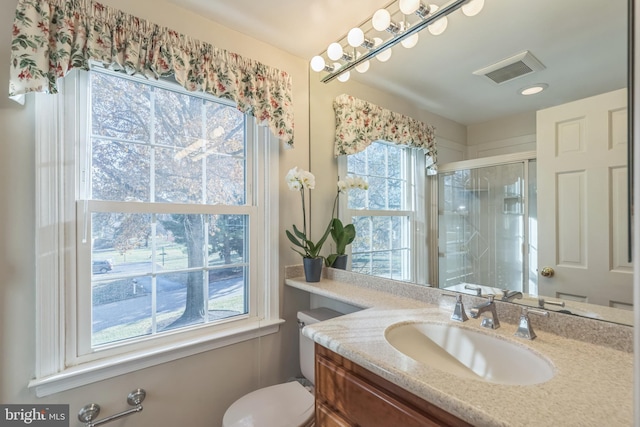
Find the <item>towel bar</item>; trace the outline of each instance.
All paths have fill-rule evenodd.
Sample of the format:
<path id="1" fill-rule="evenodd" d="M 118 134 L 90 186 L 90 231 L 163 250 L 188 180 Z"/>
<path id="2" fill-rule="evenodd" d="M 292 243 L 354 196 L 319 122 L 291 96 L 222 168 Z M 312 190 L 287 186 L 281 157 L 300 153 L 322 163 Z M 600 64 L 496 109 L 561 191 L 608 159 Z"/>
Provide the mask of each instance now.
<path id="1" fill-rule="evenodd" d="M 78 414 L 78 419 L 85 424 L 86 427 L 94 427 L 129 415 L 143 410 L 142 403 L 146 397 L 146 393 L 144 389 L 136 389 L 127 395 L 127 403 L 134 408 L 132 408 L 105 418 L 95 421 L 94 420 L 100 414 L 100 406 L 95 403 L 91 403 L 82 407 Z"/>

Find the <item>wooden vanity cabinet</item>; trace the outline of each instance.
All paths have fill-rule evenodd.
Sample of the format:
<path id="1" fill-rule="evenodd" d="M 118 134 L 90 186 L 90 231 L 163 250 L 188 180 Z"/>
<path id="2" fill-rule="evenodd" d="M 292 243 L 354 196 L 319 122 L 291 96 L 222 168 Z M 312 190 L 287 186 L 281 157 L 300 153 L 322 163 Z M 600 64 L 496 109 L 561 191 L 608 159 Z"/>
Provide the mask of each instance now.
<path id="1" fill-rule="evenodd" d="M 316 427 L 387 427 L 472 426 L 438 407 L 414 395 L 343 357 L 316 343 L 315 358 Z"/>

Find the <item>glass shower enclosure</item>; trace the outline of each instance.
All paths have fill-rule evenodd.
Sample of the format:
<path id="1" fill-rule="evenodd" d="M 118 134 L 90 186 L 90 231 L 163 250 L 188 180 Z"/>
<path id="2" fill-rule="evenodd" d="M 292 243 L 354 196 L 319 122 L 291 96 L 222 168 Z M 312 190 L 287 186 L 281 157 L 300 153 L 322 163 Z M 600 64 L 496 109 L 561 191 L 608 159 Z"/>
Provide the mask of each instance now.
<path id="1" fill-rule="evenodd" d="M 437 268 L 438 286 L 442 288 L 471 293 L 481 290 L 483 294 L 498 293 L 500 289 L 514 290 L 533 294 L 537 293 L 536 260 L 537 256 L 536 203 L 536 171 L 534 153 L 526 153 L 522 155 L 510 155 L 451 163 L 441 167 L 438 176 L 437 202 L 438 256 Z"/>

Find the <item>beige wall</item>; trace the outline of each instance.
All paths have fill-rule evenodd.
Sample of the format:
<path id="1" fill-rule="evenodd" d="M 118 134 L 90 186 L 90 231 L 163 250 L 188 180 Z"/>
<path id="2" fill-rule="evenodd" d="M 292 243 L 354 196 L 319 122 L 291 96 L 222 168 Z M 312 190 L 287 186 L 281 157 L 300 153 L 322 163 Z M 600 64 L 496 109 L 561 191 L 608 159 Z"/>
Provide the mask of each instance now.
<path id="1" fill-rule="evenodd" d="M 108 424 L 112 426 L 219 426 L 225 409 L 236 398 L 258 387 L 283 381 L 298 373 L 296 310 L 309 306 L 309 295 L 280 285 L 281 314 L 287 321 L 277 334 L 211 351 L 39 399 L 26 386 L 33 375 L 35 363 L 35 326 L 34 303 L 35 299 L 34 192 L 34 117 L 33 102 L 28 97 L 26 106 L 20 106 L 7 99 L 9 49 L 12 20 L 17 0 L 6 0 L 0 3 L 0 54 L 6 60 L 0 70 L 0 213 L 0 403 L 67 403 L 71 405 L 71 425 L 77 425 L 76 418 L 78 410 L 87 403 L 95 402 L 101 405 L 105 416 L 127 409 L 126 394 L 139 386 L 148 391 L 143 413 Z M 308 81 L 306 60 L 291 55 L 176 7 L 162 0 L 103 0 L 103 3 L 176 30 L 286 71 L 292 75 L 295 112 L 295 150 L 280 150 L 280 177 L 294 164 L 307 169 L 309 160 Z M 298 201 L 281 179 L 280 229 L 301 219 L 299 209 L 288 209 Z M 299 257 L 291 251 L 284 238 L 280 240 L 280 261 L 281 283 L 284 265 L 300 263 Z"/>
<path id="2" fill-rule="evenodd" d="M 487 157 L 525 151 L 536 151 L 536 111 L 509 116 L 478 124 L 472 124 L 467 127 L 467 159 L 473 159 L 483 157 Z"/>

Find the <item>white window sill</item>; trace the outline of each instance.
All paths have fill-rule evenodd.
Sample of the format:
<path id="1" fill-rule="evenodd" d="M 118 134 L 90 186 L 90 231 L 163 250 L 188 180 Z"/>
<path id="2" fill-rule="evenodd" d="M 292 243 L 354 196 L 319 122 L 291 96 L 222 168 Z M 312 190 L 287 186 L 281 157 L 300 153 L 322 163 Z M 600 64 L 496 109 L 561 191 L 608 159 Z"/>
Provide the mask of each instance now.
<path id="1" fill-rule="evenodd" d="M 274 319 L 255 324 L 233 328 L 220 333 L 216 333 L 214 337 L 210 335 L 176 342 L 149 350 L 126 354 L 120 356 L 68 368 L 56 374 L 30 381 L 29 388 L 35 391 L 36 397 L 42 397 L 132 372 L 192 355 L 278 332 L 280 324 L 284 323 L 284 319 Z"/>

